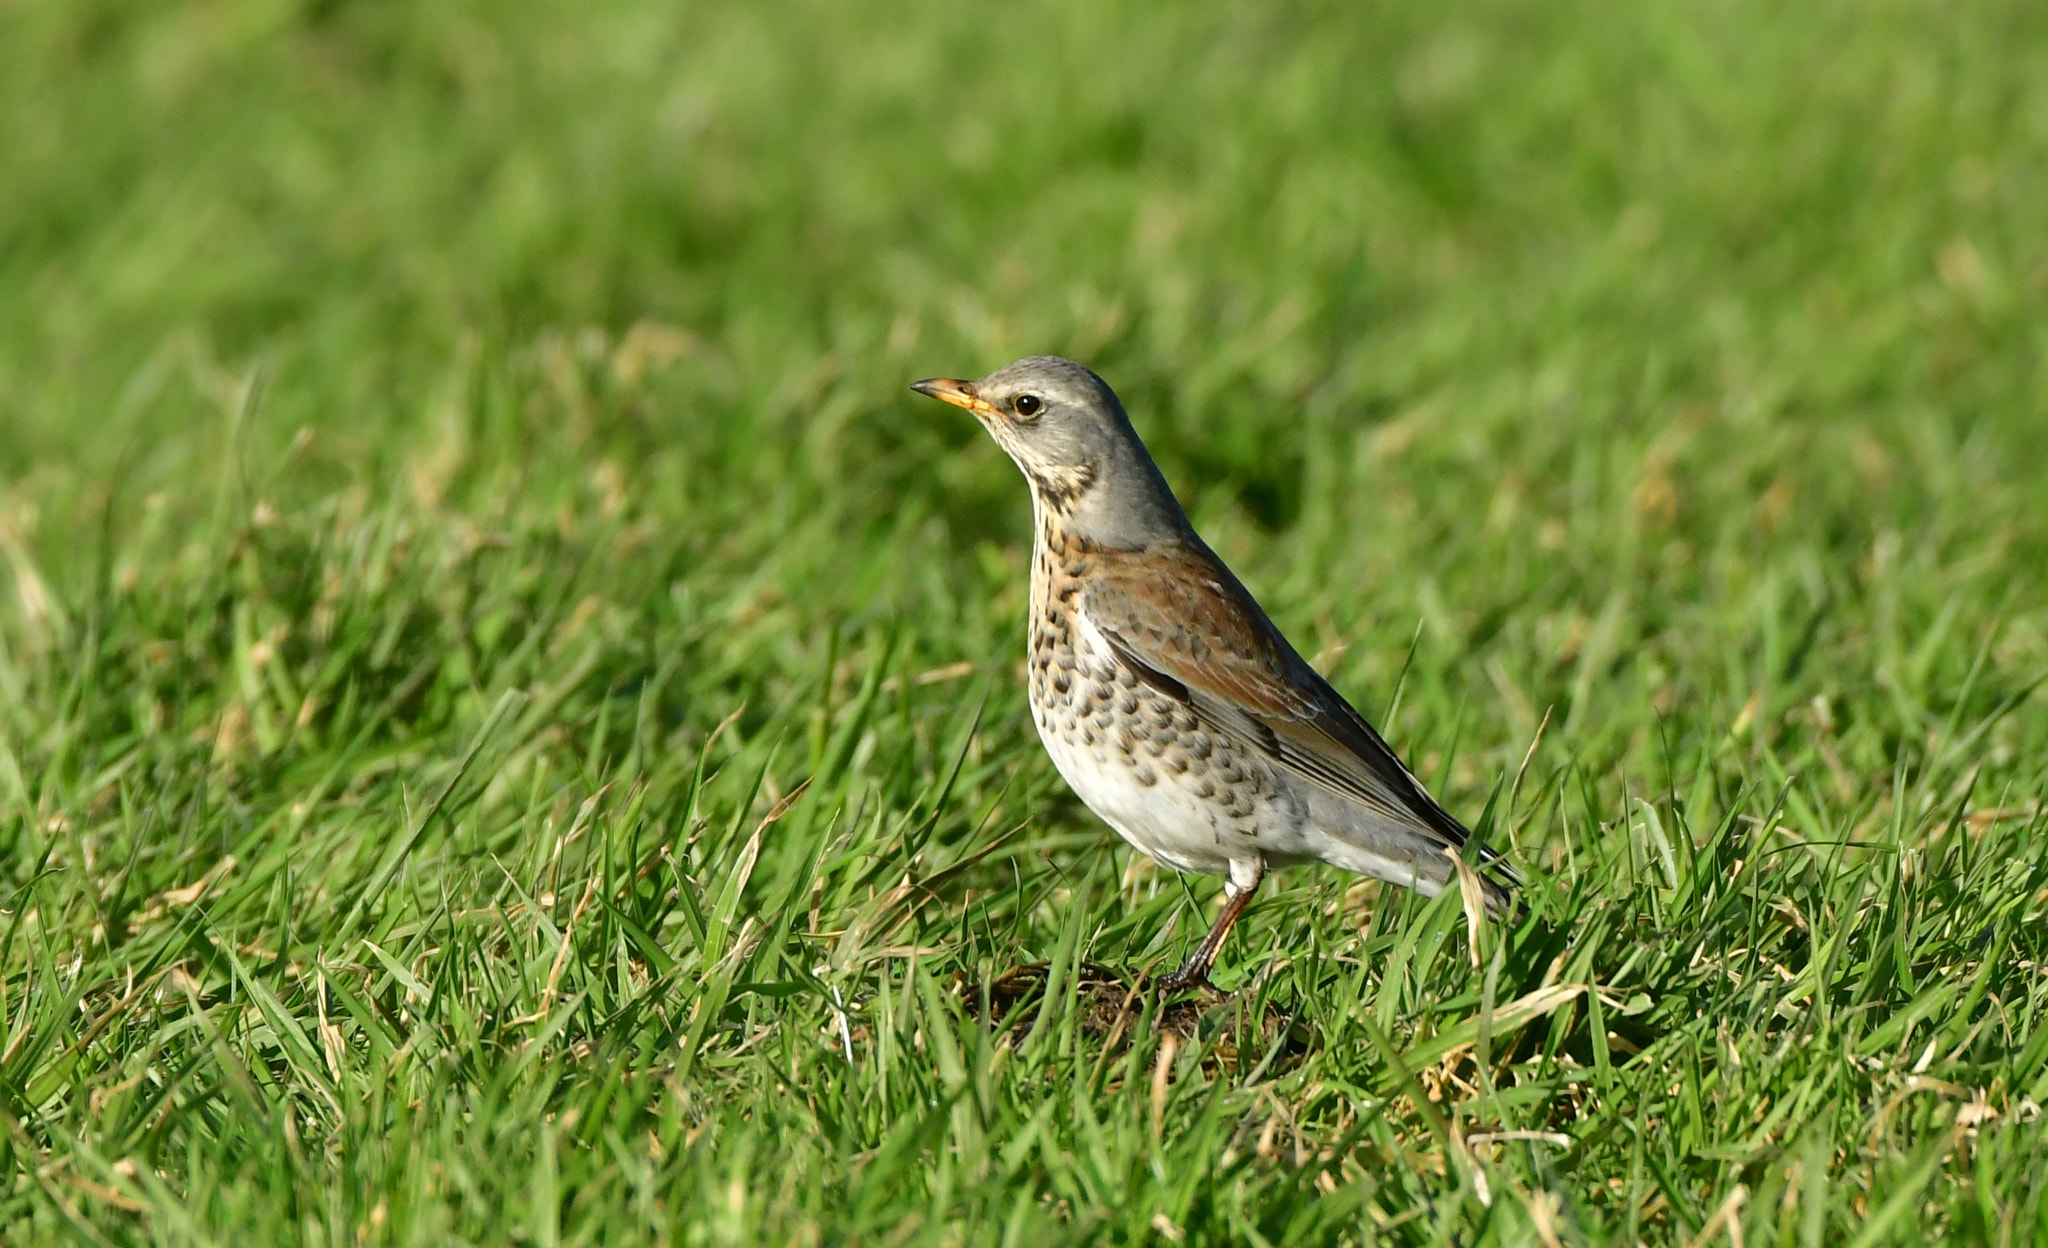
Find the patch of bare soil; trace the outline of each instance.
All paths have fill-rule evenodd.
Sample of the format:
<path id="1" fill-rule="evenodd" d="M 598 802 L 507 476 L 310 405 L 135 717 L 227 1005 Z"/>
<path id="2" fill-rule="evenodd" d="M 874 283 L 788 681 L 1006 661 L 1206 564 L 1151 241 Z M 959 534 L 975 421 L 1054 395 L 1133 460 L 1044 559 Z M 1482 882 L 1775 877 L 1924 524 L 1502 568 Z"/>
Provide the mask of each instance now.
<path id="1" fill-rule="evenodd" d="M 1154 1027 L 1188 1040 L 1199 1037 L 1233 1054 L 1240 1043 L 1253 1042 L 1262 1050 L 1277 1042 L 1291 1052 L 1305 1050 L 1309 1038 L 1307 1025 L 1267 1003 L 1254 1007 L 1255 992 L 1221 993 L 1205 990 L 1172 998 L 1157 1009 Z M 1082 963 L 1070 971 L 1084 1033 L 1106 1037 L 1110 1046 L 1144 1022 L 1152 990 L 1150 978 L 1093 963 Z M 963 974 L 955 978 L 955 989 L 963 1001 L 988 1021 L 1007 1030 L 1028 1029 L 1039 1013 L 1032 1005 L 1043 998 L 1050 965 L 1042 962 L 1015 966 L 983 983 Z"/>

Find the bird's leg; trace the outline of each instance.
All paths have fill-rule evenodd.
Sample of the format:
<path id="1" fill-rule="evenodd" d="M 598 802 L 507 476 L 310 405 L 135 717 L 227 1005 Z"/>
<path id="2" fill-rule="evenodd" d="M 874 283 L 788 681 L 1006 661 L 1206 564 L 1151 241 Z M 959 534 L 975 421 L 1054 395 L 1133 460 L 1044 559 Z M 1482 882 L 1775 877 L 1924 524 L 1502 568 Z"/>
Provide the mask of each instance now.
<path id="1" fill-rule="evenodd" d="M 1263 877 L 1263 863 L 1255 863 L 1243 871 L 1234 862 L 1225 888 L 1226 902 L 1212 927 L 1178 970 L 1161 978 L 1156 989 L 1162 998 L 1190 989 L 1204 989 L 1224 995 L 1210 982 L 1208 975 L 1229 932 L 1248 907 Z"/>

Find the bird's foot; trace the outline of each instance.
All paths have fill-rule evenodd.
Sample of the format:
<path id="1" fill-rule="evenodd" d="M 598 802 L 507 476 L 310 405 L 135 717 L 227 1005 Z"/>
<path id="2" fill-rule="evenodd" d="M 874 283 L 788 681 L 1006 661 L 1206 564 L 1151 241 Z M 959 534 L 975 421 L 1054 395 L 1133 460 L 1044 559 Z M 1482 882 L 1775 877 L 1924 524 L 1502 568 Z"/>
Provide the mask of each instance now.
<path id="1" fill-rule="evenodd" d="M 1227 1001 L 1236 994 L 1219 989 L 1209 978 L 1207 966 L 1189 964 L 1160 978 L 1155 985 L 1155 994 L 1162 1003 L 1174 996 L 1191 991 L 1195 991 L 1206 997 Z"/>

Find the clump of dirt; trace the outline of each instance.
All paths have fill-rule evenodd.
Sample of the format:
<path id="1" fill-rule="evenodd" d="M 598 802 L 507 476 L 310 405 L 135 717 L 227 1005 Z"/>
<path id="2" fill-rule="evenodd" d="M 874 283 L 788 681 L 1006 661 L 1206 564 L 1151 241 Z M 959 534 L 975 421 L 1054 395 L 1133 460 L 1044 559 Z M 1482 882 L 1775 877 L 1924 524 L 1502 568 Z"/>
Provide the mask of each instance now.
<path id="1" fill-rule="evenodd" d="M 1256 1020 L 1249 1017 L 1255 992 L 1229 994 L 1203 990 L 1197 994 L 1174 997 L 1156 1011 L 1156 1030 L 1190 1040 L 1200 1035 L 1233 1050 L 1238 1038 L 1257 1038 L 1262 1047 L 1277 1041 L 1293 1052 L 1306 1048 L 1305 1028 L 1268 1003 L 1259 1008 Z M 1153 989 L 1150 978 L 1093 963 L 1081 963 L 1069 972 L 1084 1033 L 1106 1037 L 1111 1045 L 1144 1022 Z M 985 992 L 986 1021 L 1015 1030 L 1028 1030 L 1038 1013 L 1028 1005 L 1043 997 L 1050 965 L 1042 962 L 1016 966 L 983 983 L 963 974 L 955 976 L 955 990 L 971 1009 L 982 1012 Z"/>

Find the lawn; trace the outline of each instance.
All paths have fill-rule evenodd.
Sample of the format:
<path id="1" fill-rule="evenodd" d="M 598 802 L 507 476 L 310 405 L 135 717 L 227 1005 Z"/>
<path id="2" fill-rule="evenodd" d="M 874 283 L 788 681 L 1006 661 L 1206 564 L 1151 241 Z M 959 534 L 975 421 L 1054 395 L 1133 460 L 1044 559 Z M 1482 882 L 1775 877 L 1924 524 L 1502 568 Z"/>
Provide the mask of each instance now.
<path id="1" fill-rule="evenodd" d="M 2048 8 L 2026 1 L 1333 4 L 744 4 L 20 0 L 0 7 L 0 1228 L 7 1244 L 1854 1244 L 2035 1243 L 2048 1224 Z M 1235 1003 L 1167 1020 L 1113 979 L 1177 962 L 1221 895 L 1136 858 L 1067 793 L 1034 737 L 1020 683 L 1029 508 L 1024 482 L 972 421 L 905 388 L 1039 351 L 1076 356 L 1110 378 L 1201 528 L 1302 649 L 1529 878 L 1526 918 L 1472 932 L 1454 894 L 1432 902 L 1317 867 L 1276 876 L 1217 968 Z"/>

